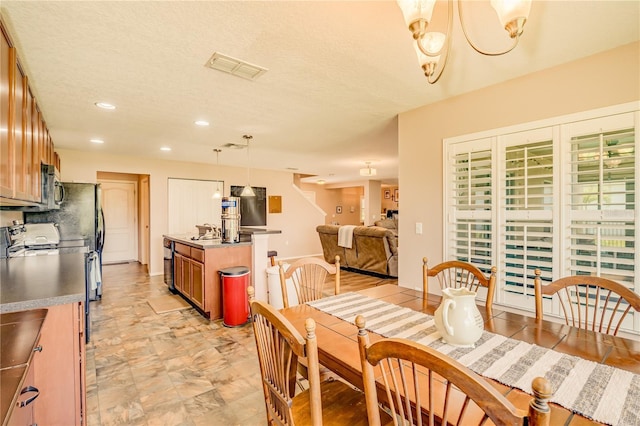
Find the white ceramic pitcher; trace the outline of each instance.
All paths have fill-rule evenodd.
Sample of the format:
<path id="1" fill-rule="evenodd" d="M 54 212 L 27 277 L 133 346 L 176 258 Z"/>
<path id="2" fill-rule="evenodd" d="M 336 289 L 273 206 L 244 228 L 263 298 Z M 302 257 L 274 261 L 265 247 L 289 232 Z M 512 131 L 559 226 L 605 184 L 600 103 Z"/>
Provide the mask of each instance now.
<path id="1" fill-rule="evenodd" d="M 442 290 L 443 296 L 442 302 L 435 312 L 434 319 L 436 328 L 440 333 L 445 342 L 454 346 L 473 347 L 475 343 L 481 336 L 484 329 L 484 322 L 476 304 L 475 299 L 476 293 L 466 288 L 446 288 Z"/>

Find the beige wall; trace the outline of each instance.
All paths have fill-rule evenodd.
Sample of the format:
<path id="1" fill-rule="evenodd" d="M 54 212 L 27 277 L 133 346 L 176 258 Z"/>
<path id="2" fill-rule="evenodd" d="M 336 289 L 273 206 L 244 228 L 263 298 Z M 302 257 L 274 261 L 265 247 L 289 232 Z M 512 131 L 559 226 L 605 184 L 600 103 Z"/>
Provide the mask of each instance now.
<path id="1" fill-rule="evenodd" d="M 442 139 L 598 108 L 640 100 L 640 43 L 636 42 L 602 53 L 466 94 L 400 114 L 399 119 L 399 184 L 402 188 L 403 197 L 400 227 L 399 285 L 412 288 L 421 285 L 421 258 L 427 255 L 433 264 L 443 260 L 443 240 Z M 415 222 L 423 223 L 423 235 L 415 235 Z M 450 73 L 458 70 L 448 69 Z"/>
<path id="2" fill-rule="evenodd" d="M 97 179 L 97 172 L 108 172 L 150 175 L 150 275 L 162 274 L 162 235 L 167 233 L 168 220 L 167 213 L 167 178 L 204 179 L 216 179 L 224 181 L 224 195 L 229 195 L 230 185 L 245 185 L 247 169 L 206 164 L 147 159 L 123 156 L 112 156 L 90 152 L 58 149 L 63 165 L 61 172 L 62 181 L 88 182 L 95 183 Z M 322 251 L 315 227 L 324 221 L 324 216 L 317 208 L 307 201 L 297 188 L 293 186 L 291 173 L 251 169 L 252 185 L 267 187 L 267 195 L 282 195 L 282 214 L 267 214 L 267 229 L 282 229 L 282 234 L 269 236 L 269 250 L 278 250 L 278 258 L 286 258 L 321 254 Z"/>
<path id="3" fill-rule="evenodd" d="M 399 210 L 399 202 L 396 202 L 394 198 L 394 192 L 399 186 L 386 186 L 381 188 L 381 210 L 382 208 L 381 214 L 385 214 L 387 210 Z M 385 200 L 384 195 L 385 191 L 389 191 L 390 198 L 386 199 Z"/>
<path id="4" fill-rule="evenodd" d="M 323 210 L 326 214 L 324 221 L 325 225 L 337 222 L 341 225 L 360 225 L 360 197 L 364 195 L 364 188 L 359 186 L 340 188 L 329 188 L 325 186 L 316 184 L 299 182 L 299 186 L 301 190 L 306 191 L 315 192 L 317 206 Z M 342 206 L 342 213 L 338 214 L 336 211 L 336 206 Z"/>

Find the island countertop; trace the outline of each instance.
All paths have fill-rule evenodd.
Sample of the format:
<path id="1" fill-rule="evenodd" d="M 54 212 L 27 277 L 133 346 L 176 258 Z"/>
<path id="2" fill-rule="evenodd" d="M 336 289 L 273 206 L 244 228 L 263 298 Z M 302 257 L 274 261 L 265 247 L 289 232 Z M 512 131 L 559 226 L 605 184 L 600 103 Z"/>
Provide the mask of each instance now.
<path id="1" fill-rule="evenodd" d="M 243 241 L 236 243 L 224 243 L 219 239 L 210 240 L 200 239 L 191 239 L 198 236 L 187 234 L 172 234 L 168 235 L 163 235 L 164 238 L 194 247 L 202 249 L 211 249 L 229 247 L 237 246 L 241 246 L 252 245 L 251 241 Z"/>
<path id="2" fill-rule="evenodd" d="M 46 307 L 55 305 L 79 302 L 85 301 L 85 266 L 84 253 L 70 253 L 66 254 L 47 256 L 30 256 L 10 258 L 0 260 L 0 313 L 6 313 Z"/>

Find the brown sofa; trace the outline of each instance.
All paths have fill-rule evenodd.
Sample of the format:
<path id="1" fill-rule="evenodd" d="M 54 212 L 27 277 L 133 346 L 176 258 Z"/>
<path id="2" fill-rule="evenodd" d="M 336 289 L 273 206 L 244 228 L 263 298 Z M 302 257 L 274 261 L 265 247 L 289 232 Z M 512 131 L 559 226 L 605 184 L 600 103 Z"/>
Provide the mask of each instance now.
<path id="1" fill-rule="evenodd" d="M 354 228 L 352 248 L 338 247 L 338 225 L 320 225 L 316 228 L 322 245 L 324 259 L 332 264 L 336 255 L 340 256 L 342 266 L 349 268 L 396 277 L 398 276 L 398 241 L 397 234 L 387 228 L 375 226 L 358 226 Z"/>

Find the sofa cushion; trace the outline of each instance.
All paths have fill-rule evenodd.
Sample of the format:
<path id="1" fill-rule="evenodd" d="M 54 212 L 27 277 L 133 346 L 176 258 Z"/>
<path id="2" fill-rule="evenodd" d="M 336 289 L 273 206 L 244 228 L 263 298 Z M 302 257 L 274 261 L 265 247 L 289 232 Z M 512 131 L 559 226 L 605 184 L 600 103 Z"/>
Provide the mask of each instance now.
<path id="1" fill-rule="evenodd" d="M 375 222 L 374 223 L 375 226 L 383 227 L 389 229 L 397 230 L 397 220 L 395 219 L 382 219 L 384 220 L 379 220 Z"/>
<path id="2" fill-rule="evenodd" d="M 387 260 L 390 256 L 390 252 L 386 238 L 388 230 L 384 228 L 375 227 L 359 227 L 354 230 L 354 246 L 357 251 L 357 268 L 382 274 L 387 274 Z"/>
<path id="3" fill-rule="evenodd" d="M 316 229 L 319 235 L 323 251 L 323 255 L 325 260 L 330 263 L 333 264 L 336 255 L 340 256 L 340 262 L 342 266 L 348 266 L 346 261 L 345 248 L 338 246 L 338 232 L 339 226 L 333 225 L 319 225 Z"/>
<path id="4" fill-rule="evenodd" d="M 319 234 L 323 249 L 323 255 L 328 262 L 333 262 L 333 258 L 337 253 L 341 258 L 341 266 L 368 271 L 386 275 L 397 276 L 397 235 L 393 230 L 382 227 L 372 226 L 368 227 L 362 226 L 355 227 L 353 231 L 353 244 L 351 249 L 337 246 L 339 225 L 319 225 L 316 229 Z"/>

